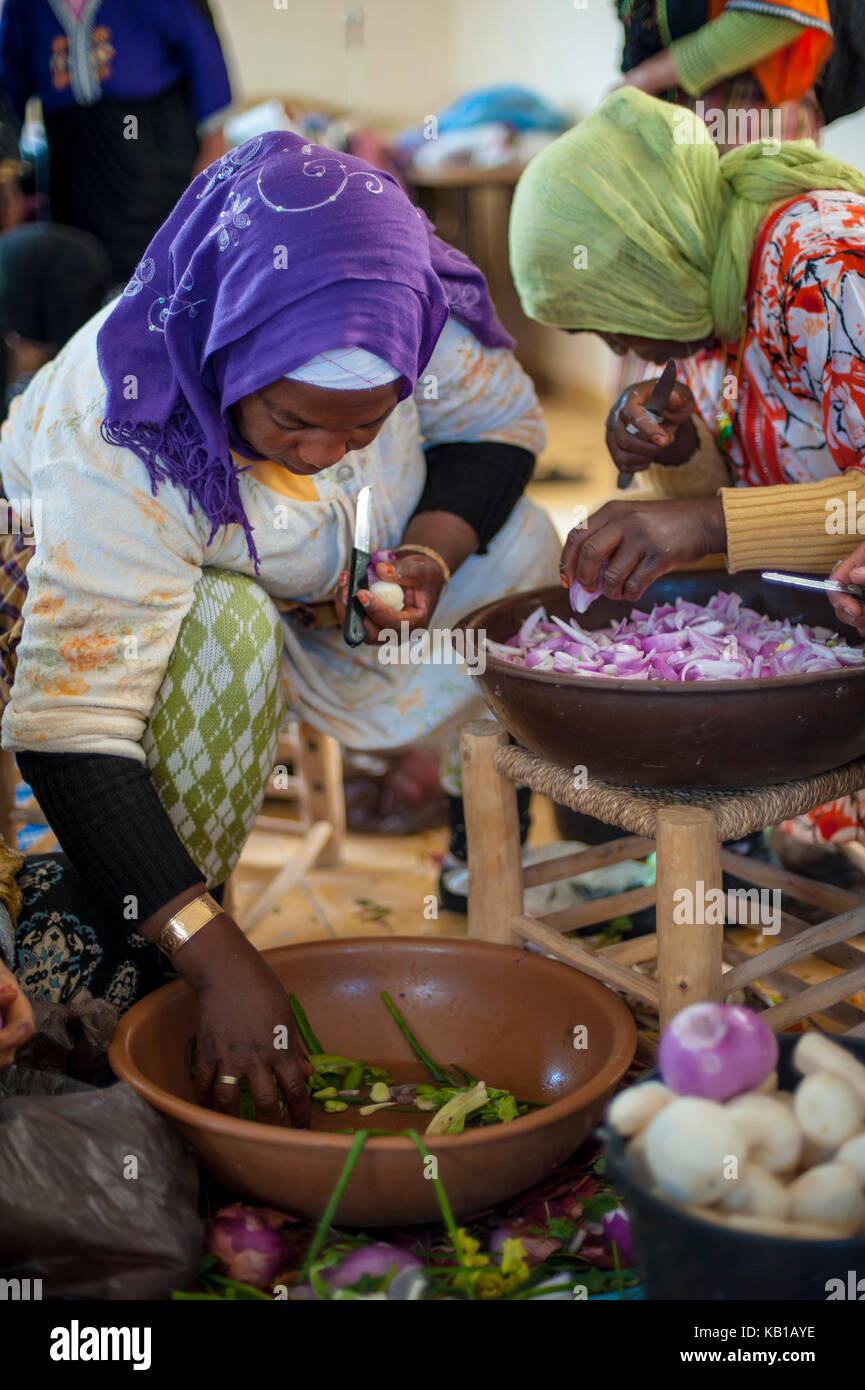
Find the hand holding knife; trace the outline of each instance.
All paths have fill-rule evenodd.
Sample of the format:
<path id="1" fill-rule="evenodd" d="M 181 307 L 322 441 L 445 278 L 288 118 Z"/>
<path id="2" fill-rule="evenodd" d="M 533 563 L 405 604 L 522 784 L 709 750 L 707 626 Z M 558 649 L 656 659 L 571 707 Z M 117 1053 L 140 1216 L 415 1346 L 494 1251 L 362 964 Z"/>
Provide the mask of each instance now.
<path id="1" fill-rule="evenodd" d="M 862 601 L 865 597 L 865 587 L 852 583 L 846 585 L 831 579 L 822 580 L 817 577 L 778 572 L 767 571 L 761 573 L 761 577 L 765 582 L 809 590 L 818 590 L 829 593 L 843 593 Z"/>
<path id="2" fill-rule="evenodd" d="M 663 413 L 668 404 L 676 384 L 676 361 L 671 358 L 666 363 L 660 376 L 654 386 L 644 408 L 646 413 L 660 426 L 663 422 Z M 629 486 L 633 476 L 631 472 L 619 471 L 617 482 L 617 490 L 623 490 Z M 633 425 L 626 426 L 629 432 L 639 433 Z"/>

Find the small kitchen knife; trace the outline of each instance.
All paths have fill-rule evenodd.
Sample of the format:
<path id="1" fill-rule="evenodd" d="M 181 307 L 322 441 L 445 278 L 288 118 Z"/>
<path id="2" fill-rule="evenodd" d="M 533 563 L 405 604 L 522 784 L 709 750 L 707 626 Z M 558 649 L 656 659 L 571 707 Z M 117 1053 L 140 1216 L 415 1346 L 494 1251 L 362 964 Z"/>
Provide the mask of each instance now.
<path id="1" fill-rule="evenodd" d="M 645 410 L 658 424 L 662 423 L 663 412 L 668 403 L 676 383 L 676 364 L 674 359 L 668 359 L 660 376 L 654 386 L 646 403 Z M 621 471 L 618 476 L 617 485 L 617 490 L 623 490 L 628 487 L 633 477 L 633 472 Z"/>
<path id="2" fill-rule="evenodd" d="M 865 587 L 854 584 L 844 585 L 832 579 L 823 580 L 812 577 L 778 572 L 761 572 L 761 578 L 765 581 L 797 588 L 839 593 L 845 593 L 859 600 L 865 599 Z"/>
<path id="3" fill-rule="evenodd" d="M 364 624 L 365 611 L 357 598 L 358 589 L 368 586 L 368 568 L 371 557 L 370 543 L 371 523 L 371 488 L 365 485 L 357 496 L 354 540 L 349 571 L 347 601 L 344 631 L 344 639 L 349 646 L 356 647 L 365 641 Z"/>

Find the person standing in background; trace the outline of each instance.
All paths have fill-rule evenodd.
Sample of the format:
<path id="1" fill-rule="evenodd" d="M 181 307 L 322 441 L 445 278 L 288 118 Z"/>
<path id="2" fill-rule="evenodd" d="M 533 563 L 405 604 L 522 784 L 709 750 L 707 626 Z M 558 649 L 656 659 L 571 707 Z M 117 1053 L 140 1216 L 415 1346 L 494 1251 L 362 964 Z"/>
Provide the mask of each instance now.
<path id="1" fill-rule="evenodd" d="M 814 85 L 832 50 L 832 31 L 827 0 L 615 0 L 625 31 L 622 65 L 624 84 L 692 108 L 704 119 L 721 153 L 756 139 L 786 140 L 818 137 L 824 122 Z M 717 113 L 714 124 L 708 114 Z"/>
<path id="2" fill-rule="evenodd" d="M 107 248 L 116 281 L 127 281 L 149 243 L 193 177 L 224 153 L 222 120 L 232 95 L 221 47 L 206 0 L 5 0 L 0 21 L 0 80 L 17 121 L 22 124 L 28 99 L 41 99 L 50 161 L 49 192 L 51 220 L 95 234 Z"/>
<path id="3" fill-rule="evenodd" d="M 0 369 L 4 385 L 0 403 L 0 419 L 4 419 L 11 398 L 23 391 L 39 368 L 54 358 L 69 339 L 102 307 L 113 286 L 113 272 L 106 250 L 96 237 L 79 229 L 44 223 L 23 223 L 0 235 L 0 331 L 5 352 Z"/>

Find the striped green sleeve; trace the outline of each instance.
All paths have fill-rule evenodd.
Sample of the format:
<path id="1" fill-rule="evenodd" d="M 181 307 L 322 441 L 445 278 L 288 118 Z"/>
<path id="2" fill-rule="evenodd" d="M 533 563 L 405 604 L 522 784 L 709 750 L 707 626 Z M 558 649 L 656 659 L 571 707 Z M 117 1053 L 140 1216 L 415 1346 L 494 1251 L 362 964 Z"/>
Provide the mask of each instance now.
<path id="1" fill-rule="evenodd" d="M 747 71 L 775 52 L 793 42 L 801 34 L 802 26 L 794 20 L 755 13 L 725 11 L 720 16 L 689 35 L 672 43 L 669 48 L 682 88 L 690 95 L 696 97 L 724 78 Z"/>

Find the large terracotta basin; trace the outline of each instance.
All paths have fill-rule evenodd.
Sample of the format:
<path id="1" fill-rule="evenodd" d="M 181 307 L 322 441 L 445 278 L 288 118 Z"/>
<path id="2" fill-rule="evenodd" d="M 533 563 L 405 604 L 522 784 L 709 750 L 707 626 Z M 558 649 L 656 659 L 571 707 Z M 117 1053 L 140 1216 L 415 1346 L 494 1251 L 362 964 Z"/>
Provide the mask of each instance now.
<path id="1" fill-rule="evenodd" d="M 388 990 L 427 1051 L 442 1064 L 459 1063 L 477 1077 L 512 1090 L 519 1098 L 549 1103 L 510 1123 L 430 1140 L 427 1148 L 438 1157 L 438 1172 L 456 1213 L 467 1215 L 520 1193 L 566 1159 L 594 1129 L 606 1102 L 632 1059 L 636 1038 L 634 1020 L 618 996 L 568 966 L 519 949 L 470 941 L 368 938 L 297 944 L 265 953 L 281 981 L 297 994 L 325 1049 L 388 1064 L 399 1076 L 418 1076 L 411 1051 L 379 998 Z M 109 1053 L 113 1070 L 174 1123 L 197 1150 L 205 1167 L 236 1194 L 309 1218 L 320 1218 L 352 1143 L 349 1135 L 271 1127 L 219 1115 L 195 1105 L 188 1071 L 187 1044 L 194 1031 L 194 995 L 183 982 L 176 982 L 141 1000 L 122 1018 Z M 433 1184 L 424 1177 L 422 1158 L 407 1137 L 389 1135 L 368 1139 L 339 1208 L 337 1224 L 371 1226 L 436 1221 L 440 1215 Z M 574 1028 L 585 1025 L 587 1047 L 574 1049 Z M 419 1114 L 417 1127 L 422 1134 L 429 1117 Z"/>
<path id="2" fill-rule="evenodd" d="M 492 712 L 520 744 L 564 767 L 586 766 L 588 776 L 622 785 L 695 788 L 754 787 L 818 774 L 865 756 L 865 667 L 768 679 L 687 682 L 581 678 L 517 667 L 488 654 L 485 674 L 475 677 Z M 838 625 L 825 595 L 764 584 L 758 573 L 729 574 L 709 570 L 672 573 L 655 582 L 637 603 L 598 598 L 578 621 L 588 631 L 627 616 L 633 606 L 646 611 L 654 604 L 674 601 L 677 596 L 703 604 L 718 590 L 739 592 L 746 605 L 775 618 L 788 618 L 835 629 Z M 505 598 L 474 613 L 461 625 L 503 643 L 539 604 L 563 619 L 571 616 L 567 590 L 556 586 Z M 853 629 L 845 628 L 846 639 L 857 642 Z"/>

